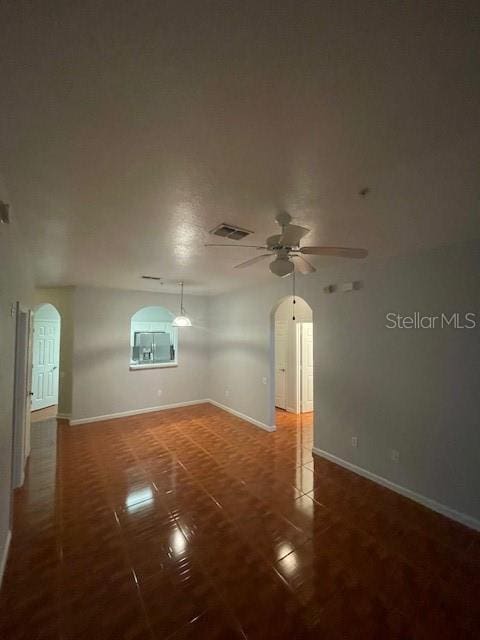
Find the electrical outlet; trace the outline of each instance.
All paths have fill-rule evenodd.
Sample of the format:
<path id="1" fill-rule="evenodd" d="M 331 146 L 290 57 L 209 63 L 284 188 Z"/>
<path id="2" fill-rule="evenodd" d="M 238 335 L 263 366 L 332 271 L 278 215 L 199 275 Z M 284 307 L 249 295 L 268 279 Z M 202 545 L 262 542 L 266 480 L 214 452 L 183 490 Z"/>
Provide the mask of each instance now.
<path id="1" fill-rule="evenodd" d="M 157 392 L 157 396 L 160 397 L 161 397 L 163 392 L 162 389 L 158 389 Z"/>
<path id="2" fill-rule="evenodd" d="M 398 450 L 392 449 L 390 452 L 390 456 L 391 460 L 395 463 L 398 463 L 400 460 L 400 453 Z"/>
<path id="3" fill-rule="evenodd" d="M 230 391 L 227 387 L 227 389 L 225 389 L 225 397 L 229 397 L 230 393 Z"/>
<path id="4" fill-rule="evenodd" d="M 262 384 L 266 385 L 267 383 L 267 377 L 262 377 Z"/>
<path id="5" fill-rule="evenodd" d="M 352 436 L 351 439 L 351 446 L 354 448 L 358 448 L 358 437 L 356 436 Z"/>

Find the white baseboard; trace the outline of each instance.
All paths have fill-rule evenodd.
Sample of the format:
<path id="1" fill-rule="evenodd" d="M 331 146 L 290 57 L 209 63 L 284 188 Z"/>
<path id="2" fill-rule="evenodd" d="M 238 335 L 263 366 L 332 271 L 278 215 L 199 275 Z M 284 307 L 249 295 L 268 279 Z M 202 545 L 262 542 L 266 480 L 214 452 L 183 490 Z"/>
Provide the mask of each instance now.
<path id="1" fill-rule="evenodd" d="M 3 577 L 7 562 L 11 539 L 11 530 L 8 530 L 3 550 L 1 555 L 0 562 L 0 587 L 3 580 Z"/>
<path id="2" fill-rule="evenodd" d="M 56 418 L 59 419 L 70 420 L 71 418 L 71 414 L 61 413 L 57 413 Z"/>
<path id="3" fill-rule="evenodd" d="M 200 404 L 209 403 L 230 413 L 260 428 L 269 432 L 275 431 L 277 427 L 267 425 L 229 407 L 210 399 L 202 399 L 200 400 L 188 401 L 151 407 L 91 417 L 90 418 L 70 419 L 70 425 L 73 426 L 109 420 L 165 410 Z"/>
<path id="4" fill-rule="evenodd" d="M 393 482 L 376 474 L 321 449 L 313 447 L 312 452 L 316 455 L 320 456 L 374 482 L 400 494 L 426 507 L 466 526 L 475 530 L 480 531 L 480 521 L 473 517 L 455 510 Z"/>
<path id="5" fill-rule="evenodd" d="M 276 425 L 268 425 L 246 415 L 216 401 L 209 398 L 208 402 L 213 405 L 250 423 L 266 431 L 271 432 L 276 431 Z"/>
<path id="6" fill-rule="evenodd" d="M 188 401 L 151 407 L 103 415 L 85 418 L 70 420 L 70 425 L 72 426 L 109 420 L 148 413 L 194 405 L 209 403 L 209 399 L 207 399 Z"/>

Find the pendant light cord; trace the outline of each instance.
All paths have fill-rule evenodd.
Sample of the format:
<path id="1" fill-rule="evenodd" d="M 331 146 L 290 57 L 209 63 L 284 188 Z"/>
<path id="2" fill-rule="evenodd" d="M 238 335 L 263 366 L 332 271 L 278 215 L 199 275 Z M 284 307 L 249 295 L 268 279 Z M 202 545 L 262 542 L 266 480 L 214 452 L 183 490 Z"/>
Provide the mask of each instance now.
<path id="1" fill-rule="evenodd" d="M 186 314 L 185 308 L 184 308 L 183 304 L 184 282 L 178 282 L 181 288 L 180 299 L 180 314 L 172 321 L 172 326 L 179 327 L 191 327 L 192 325 L 190 318 Z"/>
<path id="2" fill-rule="evenodd" d="M 184 283 L 182 282 L 180 283 L 181 287 L 181 292 L 180 311 L 180 315 L 185 315 L 184 311 L 183 302 L 183 291 Z"/>

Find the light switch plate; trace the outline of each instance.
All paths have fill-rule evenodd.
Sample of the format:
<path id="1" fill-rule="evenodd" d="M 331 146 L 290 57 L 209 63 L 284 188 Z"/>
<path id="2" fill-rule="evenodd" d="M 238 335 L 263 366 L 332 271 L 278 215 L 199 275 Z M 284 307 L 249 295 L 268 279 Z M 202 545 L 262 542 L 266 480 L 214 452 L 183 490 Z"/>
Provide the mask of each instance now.
<path id="1" fill-rule="evenodd" d="M 392 449 L 390 453 L 391 460 L 395 463 L 398 463 L 400 460 L 400 453 L 398 450 Z"/>

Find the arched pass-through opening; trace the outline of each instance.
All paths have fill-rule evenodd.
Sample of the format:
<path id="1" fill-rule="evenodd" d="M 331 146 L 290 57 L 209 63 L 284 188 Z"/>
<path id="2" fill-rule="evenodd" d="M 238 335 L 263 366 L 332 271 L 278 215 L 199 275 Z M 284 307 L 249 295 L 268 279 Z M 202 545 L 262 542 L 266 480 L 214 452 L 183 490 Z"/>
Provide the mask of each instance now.
<path id="1" fill-rule="evenodd" d="M 314 391 L 313 380 L 313 311 L 309 304 L 301 297 L 286 296 L 276 303 L 271 313 L 270 404 L 271 424 L 278 426 L 289 424 L 296 425 L 313 425 L 313 395 Z"/>
<path id="2" fill-rule="evenodd" d="M 174 314 L 166 308 L 161 306 L 150 306 L 141 308 L 131 317 L 130 326 L 130 369 L 153 368 L 178 366 L 178 328 L 173 324 Z"/>
<path id="3" fill-rule="evenodd" d="M 31 385 L 31 409 L 33 422 L 57 416 L 57 411 L 59 394 L 60 364 L 61 317 L 56 307 L 49 303 L 44 303 L 36 306 L 34 310 L 33 322 L 32 374 Z"/>

